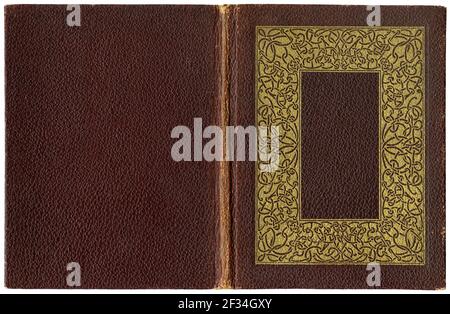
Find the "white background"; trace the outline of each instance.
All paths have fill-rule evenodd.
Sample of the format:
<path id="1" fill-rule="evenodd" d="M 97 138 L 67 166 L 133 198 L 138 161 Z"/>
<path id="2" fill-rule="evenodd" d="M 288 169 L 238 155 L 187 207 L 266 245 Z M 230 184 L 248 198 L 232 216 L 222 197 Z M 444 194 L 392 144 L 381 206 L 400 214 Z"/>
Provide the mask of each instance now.
<path id="1" fill-rule="evenodd" d="M 0 293 L 60 293 L 64 294 L 71 293 L 110 293 L 114 294 L 123 293 L 189 293 L 193 294 L 216 293 L 257 293 L 261 294 L 272 293 L 305 293 L 312 294 L 335 293 L 350 293 L 359 294 L 382 293 L 405 293 L 405 290 L 327 290 L 283 289 L 251 290 L 147 290 L 86 290 L 82 289 L 70 290 L 58 290 L 54 289 L 38 290 L 6 289 L 4 286 L 4 239 L 5 201 L 5 105 L 5 100 L 4 89 L 5 83 L 4 64 L 4 52 L 2 50 L 0 64 L 1 71 L 0 80 L 0 105 L 2 117 L 0 127 L 0 145 L 1 149 L 0 164 L 0 191 L 3 195 L 3 200 L 0 200 L 0 227 L 1 231 L 0 240 Z M 245 4 L 324 4 L 357 5 L 433 5 L 446 6 L 446 1 L 422 1 L 410 0 L 406 1 L 386 0 L 376 0 L 375 2 L 346 0 L 342 1 L 331 0 L 325 1 L 276 1 L 272 0 L 256 1 L 215 1 L 211 0 L 207 1 L 172 1 L 168 2 L 160 1 L 128 1 L 100 0 L 56 1 L 47 0 L 41 1 L 16 1 L 4 0 L 4 5 L 13 4 L 116 4 Z M 0 41 L 0 46 L 4 51 L 4 7 L 1 5 L 0 24 L 2 27 Z M 406 291 L 411 294 L 422 293 L 448 293 L 448 289 L 436 291 Z M 449 71 L 449 47 L 447 47 L 446 56 L 446 78 Z M 447 78 L 446 91 L 446 103 L 449 104 L 449 81 Z M 449 136 L 449 116 L 446 119 L 446 143 Z M 447 184 L 446 189 L 447 200 L 445 205 L 448 209 L 449 189 Z M 449 251 L 447 248 L 446 268 L 448 272 L 449 258 Z M 446 164 L 446 173 L 450 174 L 448 162 Z M 446 227 L 448 231 L 449 219 L 447 216 Z M 447 11 L 447 25 L 449 25 L 449 14 Z M 448 238 L 446 234 L 446 243 L 449 243 Z M 446 282 L 448 283 L 448 276 Z"/>

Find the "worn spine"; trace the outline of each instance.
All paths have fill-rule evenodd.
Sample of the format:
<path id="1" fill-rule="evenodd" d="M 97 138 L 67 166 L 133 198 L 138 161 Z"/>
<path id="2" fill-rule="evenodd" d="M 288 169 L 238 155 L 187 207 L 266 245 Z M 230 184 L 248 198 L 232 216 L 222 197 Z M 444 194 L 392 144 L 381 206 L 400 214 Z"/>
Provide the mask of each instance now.
<path id="1" fill-rule="evenodd" d="M 218 200 L 219 204 L 218 253 L 217 259 L 218 265 L 218 279 L 216 285 L 217 288 L 224 289 L 233 287 L 232 272 L 232 252 L 230 200 L 231 188 L 230 163 L 224 158 L 219 162 L 218 169 Z M 225 5 L 218 6 L 219 16 L 219 20 L 218 24 L 219 32 L 218 40 L 219 76 L 218 96 L 219 102 L 219 124 L 223 132 L 224 137 L 223 146 L 223 157 L 226 157 L 226 152 L 228 151 L 226 133 L 226 127 L 229 123 L 229 94 L 230 60 L 229 49 L 230 13 L 233 7 Z"/>

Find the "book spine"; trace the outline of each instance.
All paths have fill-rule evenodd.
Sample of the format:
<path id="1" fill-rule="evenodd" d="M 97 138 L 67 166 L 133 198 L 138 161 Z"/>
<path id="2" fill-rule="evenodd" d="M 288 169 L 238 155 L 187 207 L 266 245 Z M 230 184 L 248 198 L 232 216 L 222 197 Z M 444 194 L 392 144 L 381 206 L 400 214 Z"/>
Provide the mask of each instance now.
<path id="1" fill-rule="evenodd" d="M 218 164 L 218 180 L 217 185 L 219 209 L 218 234 L 218 251 L 217 255 L 218 273 L 217 288 L 222 288 L 224 289 L 233 287 L 232 276 L 232 252 L 230 198 L 231 192 L 230 163 L 224 158 Z M 218 59 L 219 69 L 218 89 L 219 109 L 219 124 L 222 129 L 224 135 L 223 148 L 223 153 L 225 157 L 228 150 L 226 136 L 226 127 L 229 123 L 229 91 L 230 63 L 229 46 L 230 22 L 232 10 L 232 6 L 223 5 L 218 7 L 219 14 L 218 29 L 219 27 L 218 46 Z"/>

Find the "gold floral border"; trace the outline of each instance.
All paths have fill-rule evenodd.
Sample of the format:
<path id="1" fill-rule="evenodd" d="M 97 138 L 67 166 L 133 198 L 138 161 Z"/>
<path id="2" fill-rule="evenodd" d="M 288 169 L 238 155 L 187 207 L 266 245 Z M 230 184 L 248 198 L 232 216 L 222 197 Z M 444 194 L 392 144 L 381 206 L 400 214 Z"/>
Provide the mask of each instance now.
<path id="1" fill-rule="evenodd" d="M 256 224 L 255 257 L 257 264 L 365 264 L 376 261 L 382 264 L 409 265 L 425 265 L 425 112 L 424 27 L 311 27 L 261 26 L 256 28 L 256 122 L 258 126 L 278 126 L 280 142 L 279 170 L 272 172 L 260 172 L 261 160 L 257 161 L 255 190 Z M 380 219 L 371 220 L 333 219 L 300 219 L 300 195 L 301 173 L 300 168 L 301 140 L 300 129 L 301 105 L 300 84 L 302 71 L 379 72 L 380 77 L 379 142 L 379 171 Z"/>

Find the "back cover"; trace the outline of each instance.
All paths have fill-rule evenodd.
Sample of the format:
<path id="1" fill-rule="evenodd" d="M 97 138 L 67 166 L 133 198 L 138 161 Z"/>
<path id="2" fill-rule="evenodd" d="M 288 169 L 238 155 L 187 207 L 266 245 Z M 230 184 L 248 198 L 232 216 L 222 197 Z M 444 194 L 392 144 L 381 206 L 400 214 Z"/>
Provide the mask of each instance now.
<path id="1" fill-rule="evenodd" d="M 215 7 L 191 6 L 82 6 L 78 22 L 67 6 L 20 6 L 6 6 L 6 130 L 7 142 L 6 286 L 12 288 L 209 288 L 216 286 L 217 260 L 217 177 L 214 163 L 201 162 L 177 163 L 170 158 L 172 145 L 171 130 L 178 125 L 192 126 L 194 117 L 202 117 L 204 124 L 216 124 L 218 56 L 216 52 L 219 10 Z M 81 279 L 71 278 L 78 270 Z"/>

